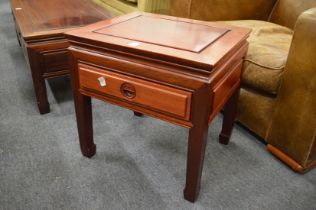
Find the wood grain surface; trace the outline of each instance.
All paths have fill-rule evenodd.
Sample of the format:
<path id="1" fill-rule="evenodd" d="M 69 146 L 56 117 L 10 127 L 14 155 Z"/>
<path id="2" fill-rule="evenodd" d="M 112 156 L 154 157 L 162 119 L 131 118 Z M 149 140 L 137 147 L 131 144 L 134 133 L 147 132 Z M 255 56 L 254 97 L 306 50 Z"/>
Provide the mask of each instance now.
<path id="1" fill-rule="evenodd" d="M 77 113 L 77 120 L 80 144 L 83 155 L 90 157 L 94 152 L 91 123 L 87 124 L 85 120 L 90 121 L 91 109 L 89 97 L 96 98 L 134 111 L 139 115 L 144 114 L 189 128 L 186 180 L 184 192 L 184 198 L 192 202 L 197 200 L 201 184 L 201 178 L 209 125 L 218 113 L 225 107 L 222 130 L 218 141 L 223 144 L 228 144 L 234 123 L 239 92 L 241 72 L 244 57 L 247 51 L 248 45 L 246 40 L 251 30 L 247 29 L 227 26 L 220 23 L 205 22 L 144 13 L 134 13 L 128 15 L 99 22 L 80 29 L 67 32 L 65 36 L 69 39 L 71 62 L 71 76 Z"/>

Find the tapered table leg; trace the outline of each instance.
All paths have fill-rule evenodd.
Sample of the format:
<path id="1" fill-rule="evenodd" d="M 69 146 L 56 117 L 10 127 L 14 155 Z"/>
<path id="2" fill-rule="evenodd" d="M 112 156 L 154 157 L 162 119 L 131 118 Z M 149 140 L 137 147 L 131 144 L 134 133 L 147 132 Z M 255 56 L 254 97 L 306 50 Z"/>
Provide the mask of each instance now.
<path id="1" fill-rule="evenodd" d="M 32 75 L 34 88 L 36 95 L 37 103 L 40 114 L 45 114 L 50 112 L 49 101 L 48 103 L 46 84 L 45 85 L 45 80 L 43 77 L 35 75 Z"/>
<path id="2" fill-rule="evenodd" d="M 195 202 L 198 196 L 200 189 L 201 177 L 202 173 L 205 150 L 207 141 L 208 131 L 208 122 L 210 114 L 211 98 L 209 92 L 209 88 L 205 88 L 200 90 L 195 93 L 194 98 L 192 104 L 192 117 L 193 127 L 190 128 L 189 132 L 188 145 L 187 164 L 186 183 L 184 191 L 184 198 L 191 202 Z"/>
<path id="3" fill-rule="evenodd" d="M 41 68 L 40 67 L 40 61 L 38 61 L 36 53 L 33 49 L 29 48 L 27 48 L 29 60 L 30 67 L 32 75 L 33 85 L 35 90 L 38 108 L 40 113 L 42 114 L 49 113 L 50 109 L 47 96 L 47 91 L 45 82 L 45 78 L 43 77 Z"/>
<path id="4" fill-rule="evenodd" d="M 184 192 L 184 197 L 189 201 L 193 202 L 197 199 L 200 189 L 201 176 L 202 172 L 204 157 L 207 139 L 208 129 L 208 125 L 207 123 L 204 125 L 191 128 L 189 132 L 188 154 L 187 165 L 187 175 L 186 186 Z"/>
<path id="5" fill-rule="evenodd" d="M 94 144 L 93 137 L 93 128 L 92 115 L 91 102 L 91 98 L 87 96 L 81 94 L 77 92 L 74 96 L 75 107 L 76 109 L 77 124 L 79 136 L 80 145 L 81 151 L 83 155 L 90 158 L 91 157 L 96 154 L 96 145 Z"/>
<path id="6" fill-rule="evenodd" d="M 222 128 L 221 132 L 219 136 L 219 143 L 227 145 L 229 142 L 230 138 L 233 128 L 235 121 L 236 114 L 237 110 L 237 104 L 239 96 L 239 87 L 233 94 L 227 102 L 224 108 L 224 111 Z"/>

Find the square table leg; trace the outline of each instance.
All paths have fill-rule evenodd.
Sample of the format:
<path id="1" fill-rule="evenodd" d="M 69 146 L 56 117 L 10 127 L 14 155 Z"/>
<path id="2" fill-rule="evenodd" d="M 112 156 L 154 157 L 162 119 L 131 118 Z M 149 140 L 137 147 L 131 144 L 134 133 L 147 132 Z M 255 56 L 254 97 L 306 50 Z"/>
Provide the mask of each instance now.
<path id="1" fill-rule="evenodd" d="M 208 128 L 208 124 L 204 123 L 199 126 L 194 127 L 190 129 L 189 134 L 188 146 L 187 163 L 187 172 L 186 185 L 184 191 L 184 198 L 191 202 L 195 202 L 198 196 L 200 189 L 201 175 L 202 173 L 204 157 L 207 140 Z"/>
<path id="2" fill-rule="evenodd" d="M 32 49 L 31 48 L 27 48 L 27 50 L 32 77 L 33 84 L 36 95 L 37 103 L 40 114 L 50 113 L 49 101 L 48 103 L 46 84 L 45 83 L 45 79 L 42 74 L 41 68 L 40 67 L 40 63 L 37 58 L 36 52 Z"/>
<path id="3" fill-rule="evenodd" d="M 80 146 L 81 151 L 83 155 L 90 158 L 91 157 L 95 155 L 96 151 L 96 145 L 94 144 L 93 135 L 93 125 L 92 114 L 91 101 L 91 97 L 83 95 L 78 92 L 74 94 L 74 100 L 76 112 L 77 124 L 79 136 Z"/>
<path id="4" fill-rule="evenodd" d="M 187 161 L 187 170 L 186 185 L 184 191 L 184 198 L 191 202 L 195 202 L 198 196 L 200 189 L 201 178 L 204 158 L 207 140 L 209 123 L 208 125 L 210 108 L 210 104 L 208 102 L 207 95 L 202 93 L 197 96 L 193 105 L 193 126 L 189 132 L 188 148 Z M 224 116 L 221 134 L 220 135 L 219 142 L 223 144 L 228 144 L 233 127 L 236 114 L 237 103 L 239 94 L 239 88 L 236 89 L 232 95 L 225 105 Z"/>
<path id="5" fill-rule="evenodd" d="M 232 95 L 225 105 L 224 109 L 223 120 L 222 128 L 221 132 L 219 136 L 219 142 L 222 144 L 227 145 L 229 142 L 230 138 L 233 128 L 235 121 L 237 109 L 237 105 L 239 96 L 240 89 L 238 88 Z"/>
<path id="6" fill-rule="evenodd" d="M 200 189 L 201 177 L 203 166 L 204 157 L 207 140 L 208 134 L 208 129 L 209 125 L 208 123 L 211 110 L 211 103 L 212 99 L 209 93 L 209 87 L 204 87 L 194 93 L 193 97 L 191 114 L 193 125 L 189 131 L 188 145 L 187 162 L 186 183 L 184 191 L 184 198 L 191 202 L 195 202 L 198 196 Z"/>

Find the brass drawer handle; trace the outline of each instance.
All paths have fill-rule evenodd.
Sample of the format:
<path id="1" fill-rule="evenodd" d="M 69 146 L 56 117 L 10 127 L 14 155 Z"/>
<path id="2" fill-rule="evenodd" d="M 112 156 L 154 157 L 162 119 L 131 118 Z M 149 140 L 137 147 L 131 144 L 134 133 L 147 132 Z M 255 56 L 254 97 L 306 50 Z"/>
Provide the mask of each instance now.
<path id="1" fill-rule="evenodd" d="M 125 97 L 130 99 L 135 98 L 136 94 L 136 92 L 135 87 L 131 84 L 127 83 L 123 83 L 120 88 L 121 94 Z"/>

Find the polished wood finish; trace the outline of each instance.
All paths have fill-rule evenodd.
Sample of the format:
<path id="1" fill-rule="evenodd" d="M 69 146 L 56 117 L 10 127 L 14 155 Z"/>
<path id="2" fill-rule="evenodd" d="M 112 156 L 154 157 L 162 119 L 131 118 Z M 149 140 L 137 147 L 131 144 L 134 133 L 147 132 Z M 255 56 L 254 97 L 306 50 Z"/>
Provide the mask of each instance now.
<path id="1" fill-rule="evenodd" d="M 230 96 L 227 94 L 231 93 L 231 90 L 235 88 L 236 82 L 237 81 L 239 80 L 241 73 L 242 66 L 242 62 L 240 60 L 239 64 L 236 65 L 231 72 L 229 72 L 221 82 L 214 87 L 214 91 L 213 92 L 214 96 L 213 105 L 213 109 L 215 110 L 221 107 L 222 107 L 223 99 L 224 96 Z"/>
<path id="2" fill-rule="evenodd" d="M 68 50 L 67 52 L 68 43 L 65 39 L 63 33 L 71 29 L 77 28 L 89 24 L 111 17 L 110 13 L 89 0 L 51 0 L 47 1 L 31 0 L 11 0 L 11 8 L 16 27 L 17 36 L 19 43 L 30 66 L 35 91 L 39 110 L 41 114 L 48 113 L 50 109 L 47 97 L 45 79 L 54 77 L 67 75 L 69 73 Z"/>
<path id="3" fill-rule="evenodd" d="M 72 77 L 71 81 L 73 90 L 74 101 L 76 113 L 77 125 L 80 142 L 80 148 L 83 155 L 90 158 L 91 157 L 96 153 L 96 145 L 94 144 L 93 135 L 93 123 L 91 103 L 91 97 L 84 95 L 77 91 L 79 88 L 79 83 L 78 74 L 74 74 L 74 72 L 72 72 L 75 68 L 76 63 L 72 56 L 70 56 L 70 73 Z"/>
<path id="4" fill-rule="evenodd" d="M 301 165 L 284 153 L 277 148 L 270 144 L 267 145 L 267 150 L 277 157 L 278 158 L 289 166 L 295 171 L 299 173 L 304 173 L 310 170 L 315 167 L 316 167 L 316 161 L 312 161 L 309 163 L 308 163 L 306 167 L 301 166 Z"/>
<path id="5" fill-rule="evenodd" d="M 193 126 L 190 128 L 189 133 L 188 146 L 187 163 L 186 182 L 184 192 L 184 198 L 189 201 L 193 202 L 197 199 L 200 189 L 201 177 L 203 166 L 206 145 L 207 141 L 208 129 L 208 122 L 211 110 L 212 96 L 209 91 L 209 85 L 203 85 L 200 89 L 196 91 L 194 95 L 194 99 L 192 102 L 192 108 L 191 119 Z"/>
<path id="6" fill-rule="evenodd" d="M 184 198 L 192 202 L 197 199 L 201 183 L 201 177 L 209 124 L 225 105 L 223 127 L 220 139 L 220 143 L 227 143 L 232 132 L 239 88 L 242 62 L 247 50 L 248 45 L 246 40 L 251 30 L 228 26 L 222 24 L 190 20 L 165 16 L 142 13 L 135 13 L 128 15 L 90 25 L 76 30 L 67 32 L 65 36 L 69 39 L 71 60 L 71 77 L 75 99 L 80 146 L 89 145 L 83 151 L 93 147 L 90 118 L 91 112 L 85 97 L 93 97 L 132 110 L 137 114 L 139 113 L 154 117 L 189 128 L 187 171 L 187 175 L 184 193 Z M 211 37 L 221 31 L 216 40 L 203 39 L 209 32 Z M 153 31 L 162 31 L 157 37 L 150 37 Z M 141 29 L 141 33 L 137 34 L 135 29 L 139 29 L 138 25 L 147 26 Z M 159 30 L 156 27 L 159 22 Z M 89 122 L 87 126 L 85 119 Z"/>
<path id="7" fill-rule="evenodd" d="M 167 19 L 140 15 L 130 19 L 131 20 L 122 22 L 96 30 L 95 32 L 100 34 L 113 36 L 130 40 L 135 41 L 169 47 L 186 51 L 199 52 L 229 31 L 228 29 L 209 26 L 205 25 L 179 21 L 175 22 Z M 184 34 L 189 37 L 194 37 L 194 39 L 179 39 L 178 34 Z M 161 30 L 161 25 L 164 25 L 164 30 Z M 152 30 L 146 30 L 149 26 Z"/>
<path id="8" fill-rule="evenodd" d="M 222 129 L 220 134 L 219 137 L 219 142 L 222 144 L 228 145 L 232 131 L 233 126 L 235 122 L 235 118 L 237 110 L 237 105 L 239 94 L 239 89 L 237 89 L 232 95 L 225 105 L 224 109 L 224 113 Z"/>
<path id="9" fill-rule="evenodd" d="M 83 64 L 79 64 L 79 84 L 81 89 L 96 91 L 103 94 L 118 98 L 118 100 L 125 100 L 129 102 L 137 104 L 140 106 L 144 106 L 148 109 L 156 110 L 181 119 L 188 120 L 190 112 L 191 96 L 191 92 L 184 91 L 150 82 L 116 73 L 104 69 L 96 68 Z M 98 79 L 104 79 L 105 84 L 103 87 Z"/>
<path id="10" fill-rule="evenodd" d="M 33 40 L 35 41 L 41 38 L 63 37 L 63 32 L 65 32 L 72 28 L 75 28 L 91 24 L 109 17 L 109 14 L 96 4 L 89 0 L 51 0 L 47 1 L 29 0 L 11 0 L 12 11 L 17 21 L 19 29 L 24 40 Z"/>
<path id="11" fill-rule="evenodd" d="M 67 35 L 72 37 L 73 42 L 76 41 L 84 45 L 88 41 L 92 48 L 113 49 L 128 53 L 146 57 L 150 56 L 153 59 L 168 62 L 168 64 L 181 66 L 181 72 L 183 72 L 183 67 L 189 73 L 207 75 L 217 67 L 231 57 L 230 53 L 232 53 L 247 42 L 240 37 L 245 37 L 245 32 L 250 31 L 247 29 L 224 25 L 220 23 L 198 21 L 194 20 L 170 17 L 171 16 L 163 16 L 164 19 L 171 21 L 175 20 L 192 24 L 198 24 L 216 28 L 230 30 L 226 34 L 200 52 L 192 52 L 175 48 L 172 46 L 181 46 L 182 39 L 185 35 L 185 40 L 195 40 L 196 45 L 201 44 L 198 40 L 202 38 L 198 33 L 192 33 L 190 37 L 186 34 L 181 34 L 179 33 L 184 32 L 175 26 L 167 29 L 174 32 L 172 33 L 179 34 L 179 38 L 173 40 L 174 44 L 167 46 L 139 41 L 139 45 L 134 46 L 133 44 L 135 41 L 125 38 L 110 36 L 105 34 L 97 33 L 98 30 L 116 24 L 136 18 L 145 14 L 137 13 L 131 13 L 131 14 L 112 19 L 101 21 L 99 22 L 80 29 L 67 32 Z M 151 29 L 151 25 L 146 25 L 146 29 Z M 165 39 L 167 37 L 162 37 L 163 34 L 159 34 L 161 39 Z M 153 15 L 150 17 L 163 17 L 158 15 Z M 131 58 L 136 56 L 135 55 L 131 55 Z M 167 30 L 163 28 L 159 27 L 163 30 Z M 188 28 L 187 31 L 191 31 Z"/>
<path id="12" fill-rule="evenodd" d="M 91 157 L 96 153 L 96 145 L 94 144 L 93 137 L 93 127 L 91 103 L 91 98 L 87 96 L 81 94 L 78 94 L 74 95 L 75 99 L 74 100 L 78 103 L 75 103 L 76 107 L 76 112 L 80 142 L 80 148 L 83 155 L 90 158 Z"/>

